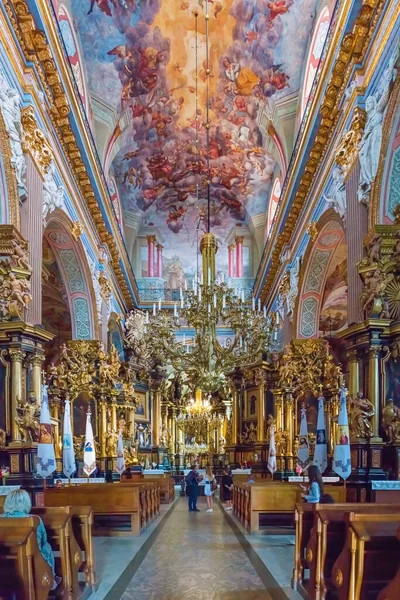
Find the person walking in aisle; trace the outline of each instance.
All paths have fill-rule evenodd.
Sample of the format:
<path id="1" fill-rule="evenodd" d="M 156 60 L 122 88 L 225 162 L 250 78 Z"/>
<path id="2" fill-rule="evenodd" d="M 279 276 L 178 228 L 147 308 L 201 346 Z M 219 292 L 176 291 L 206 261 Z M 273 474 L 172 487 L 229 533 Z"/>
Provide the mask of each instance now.
<path id="1" fill-rule="evenodd" d="M 197 507 L 198 485 L 202 478 L 197 471 L 198 467 L 196 463 L 186 477 L 186 482 L 188 497 L 188 503 L 189 511 L 199 512 L 199 509 Z"/>
<path id="2" fill-rule="evenodd" d="M 231 504 L 232 498 L 233 480 L 227 468 L 224 468 L 221 486 L 224 490 L 224 500 L 226 504 L 226 510 L 229 511 L 233 509 Z"/>
<path id="3" fill-rule="evenodd" d="M 207 512 L 213 512 L 213 495 L 217 486 L 215 475 L 213 474 L 210 466 L 206 466 L 206 474 L 204 479 L 205 485 L 204 493 L 206 497 L 207 505 Z"/>

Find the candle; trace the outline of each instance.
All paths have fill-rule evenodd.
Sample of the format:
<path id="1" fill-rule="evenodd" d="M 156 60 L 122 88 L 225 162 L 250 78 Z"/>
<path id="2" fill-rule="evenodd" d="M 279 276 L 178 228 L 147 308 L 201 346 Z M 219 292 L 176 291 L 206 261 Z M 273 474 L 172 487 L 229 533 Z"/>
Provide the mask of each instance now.
<path id="1" fill-rule="evenodd" d="M 208 305 L 208 311 L 209 315 L 211 311 L 211 307 L 209 303 Z"/>
<path id="2" fill-rule="evenodd" d="M 256 298 L 252 297 L 252 310 L 255 311 L 255 299 Z"/>
<path id="3" fill-rule="evenodd" d="M 279 325 L 280 321 L 280 316 L 278 310 L 276 313 L 276 325 Z"/>
<path id="4" fill-rule="evenodd" d="M 208 267 L 208 284 L 211 285 L 211 269 L 212 268 Z"/>
<path id="5" fill-rule="evenodd" d="M 158 305 L 158 309 L 161 310 L 161 299 L 159 299 Z"/>
<path id="6" fill-rule="evenodd" d="M 177 317 L 177 305 L 178 304 L 174 303 L 174 317 Z"/>
<path id="7" fill-rule="evenodd" d="M 185 308 L 184 307 L 184 302 L 183 297 L 181 297 L 180 306 L 181 309 Z"/>
<path id="8" fill-rule="evenodd" d="M 146 311 L 145 322 L 147 325 L 149 322 L 149 315 L 148 311 Z"/>
<path id="9" fill-rule="evenodd" d="M 192 282 L 192 290 L 195 291 L 195 279 L 193 279 Z"/>
<path id="10" fill-rule="evenodd" d="M 214 304 L 214 308 L 217 308 L 217 297 L 215 293 L 214 294 L 214 298 L 213 296 Z"/>
<path id="11" fill-rule="evenodd" d="M 183 291 L 181 286 L 180 288 L 180 297 L 182 300 L 183 296 Z"/>
<path id="12" fill-rule="evenodd" d="M 203 284 L 203 272 L 201 272 L 200 277 L 200 283 Z"/>
<path id="13" fill-rule="evenodd" d="M 202 299 L 202 295 L 201 288 L 200 285 L 198 289 L 199 294 L 198 295 L 199 303 L 201 303 Z"/>
<path id="14" fill-rule="evenodd" d="M 241 295 L 241 301 L 244 302 L 244 290 L 242 290 Z"/>
<path id="15" fill-rule="evenodd" d="M 277 330 L 274 330 L 273 336 L 273 340 L 276 341 L 277 341 Z"/>
<path id="16" fill-rule="evenodd" d="M 223 271 L 221 274 L 221 282 L 224 283 L 225 275 Z"/>
<path id="17" fill-rule="evenodd" d="M 185 291 L 187 291 L 187 279 L 185 279 L 184 286 Z"/>
<path id="18" fill-rule="evenodd" d="M 260 313 L 261 309 L 261 300 L 259 297 L 258 302 L 258 310 Z"/>
<path id="19" fill-rule="evenodd" d="M 266 306 L 264 306 L 263 309 L 263 315 L 265 319 L 266 317 Z"/>
<path id="20" fill-rule="evenodd" d="M 157 315 L 156 314 L 156 305 L 157 304 L 153 303 L 153 316 Z"/>
<path id="21" fill-rule="evenodd" d="M 183 345 L 185 345 L 185 341 L 186 341 L 185 337 L 185 333 L 183 336 Z"/>
<path id="22" fill-rule="evenodd" d="M 224 293 L 222 301 L 222 308 L 225 309 L 226 307 L 226 298 Z"/>
<path id="23" fill-rule="evenodd" d="M 189 353 L 189 345 L 187 345 L 186 348 L 186 352 Z"/>

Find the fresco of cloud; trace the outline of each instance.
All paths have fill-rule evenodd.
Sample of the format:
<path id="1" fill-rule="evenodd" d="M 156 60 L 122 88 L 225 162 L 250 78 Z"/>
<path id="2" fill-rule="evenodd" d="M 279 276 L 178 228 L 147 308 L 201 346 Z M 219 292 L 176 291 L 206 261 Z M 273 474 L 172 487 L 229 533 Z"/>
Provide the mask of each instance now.
<path id="1" fill-rule="evenodd" d="M 199 11 L 199 23 L 204 23 L 205 0 L 177 3 L 170 0 L 89 0 L 86 6 L 88 14 L 83 14 L 82 1 L 72 0 L 77 12 L 76 21 L 85 52 L 91 56 L 85 38 L 93 37 L 96 27 L 103 31 L 112 24 L 113 34 L 96 40 L 95 61 L 103 68 L 101 77 L 106 77 L 112 63 L 119 83 L 112 97 L 118 100 L 117 110 L 129 114 L 131 128 L 124 136 L 122 149 L 114 160 L 113 169 L 125 209 L 143 213 L 145 220 L 155 223 L 168 238 L 167 246 L 178 248 L 196 223 L 204 227 L 204 206 L 207 200 L 208 162 L 210 167 L 211 223 L 222 243 L 230 227 L 254 215 L 266 212 L 275 162 L 263 149 L 264 143 L 258 120 L 260 110 L 268 99 L 282 96 L 298 89 L 300 73 L 290 65 L 291 55 L 302 56 L 311 26 L 311 14 L 318 0 L 231 0 L 210 2 L 210 140 L 208 151 L 206 141 L 204 30 L 199 25 L 199 101 L 196 112 L 193 11 L 194 7 Z M 302 35 L 287 41 L 287 34 L 299 19 L 307 22 L 298 28 Z"/>

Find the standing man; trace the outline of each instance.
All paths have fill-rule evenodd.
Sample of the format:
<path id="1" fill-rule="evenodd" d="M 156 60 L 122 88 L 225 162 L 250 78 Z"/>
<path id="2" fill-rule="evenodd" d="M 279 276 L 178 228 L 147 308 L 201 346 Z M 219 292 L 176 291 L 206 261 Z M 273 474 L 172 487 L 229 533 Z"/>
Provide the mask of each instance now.
<path id="1" fill-rule="evenodd" d="M 197 471 L 198 467 L 196 463 L 192 467 L 192 469 L 186 477 L 186 481 L 188 497 L 188 501 L 189 511 L 199 512 L 199 509 L 197 507 L 198 485 L 202 478 Z"/>

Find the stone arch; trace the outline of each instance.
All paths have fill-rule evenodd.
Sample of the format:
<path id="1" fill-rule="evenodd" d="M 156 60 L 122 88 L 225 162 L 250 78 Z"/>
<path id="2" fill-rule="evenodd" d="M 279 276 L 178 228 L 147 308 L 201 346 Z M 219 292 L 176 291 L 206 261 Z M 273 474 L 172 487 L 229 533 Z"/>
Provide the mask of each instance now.
<path id="1" fill-rule="evenodd" d="M 397 204 L 400 204 L 400 75 L 398 75 L 388 103 L 382 130 L 382 142 L 377 174 L 372 190 L 369 214 L 369 223 L 370 227 L 379 223 L 390 224 L 394 222 L 394 217 L 393 210 Z"/>
<path id="2" fill-rule="evenodd" d="M 318 235 L 315 241 L 310 241 L 303 263 L 299 280 L 299 294 L 296 309 L 295 321 L 297 338 L 316 338 L 320 336 L 320 330 L 321 318 L 326 307 L 326 303 L 332 302 L 332 308 L 336 313 L 332 316 L 331 330 L 341 329 L 347 322 L 347 296 L 346 273 L 341 272 L 346 268 L 347 263 L 345 234 L 339 216 L 331 209 L 321 217 L 318 226 Z M 343 295 L 335 298 L 335 278 L 338 279 L 336 292 Z M 346 301 L 343 308 L 343 296 L 344 292 L 346 296 Z M 346 291 L 340 285 L 342 277 Z M 342 315 L 341 320 L 338 316 L 338 312 Z M 338 303 L 335 308 L 335 301 Z"/>
<path id="3" fill-rule="evenodd" d="M 93 286 L 82 243 L 74 240 L 70 232 L 71 221 L 60 209 L 56 209 L 48 218 L 45 230 L 44 236 L 54 255 L 65 286 L 65 290 L 71 315 L 72 333 L 73 339 L 96 339 L 98 332 L 98 324 Z"/>
<path id="4" fill-rule="evenodd" d="M 112 312 L 109 319 L 108 324 L 108 350 L 110 350 L 112 344 L 117 348 L 118 353 L 121 360 L 125 360 L 124 351 L 123 337 L 123 333 L 120 316 L 116 312 Z"/>
<path id="5" fill-rule="evenodd" d="M 19 201 L 17 183 L 15 172 L 11 163 L 12 151 L 3 117 L 0 110 L 0 224 L 11 224 L 20 230 L 20 220 Z"/>

